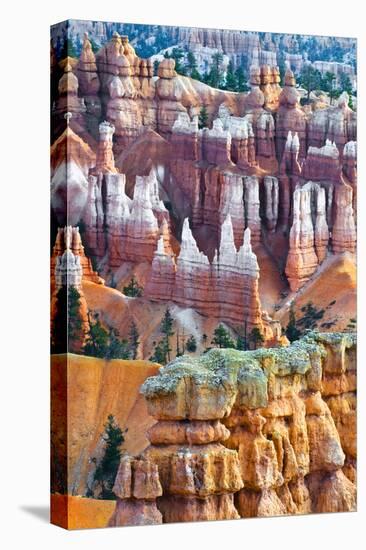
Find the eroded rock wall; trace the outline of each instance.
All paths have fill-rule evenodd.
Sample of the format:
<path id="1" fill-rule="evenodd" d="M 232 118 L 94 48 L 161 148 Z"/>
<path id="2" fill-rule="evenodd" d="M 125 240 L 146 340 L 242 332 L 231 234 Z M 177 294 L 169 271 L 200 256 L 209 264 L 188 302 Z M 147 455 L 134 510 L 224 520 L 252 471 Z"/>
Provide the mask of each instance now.
<path id="1" fill-rule="evenodd" d="M 159 370 L 159 374 L 146 380 L 141 389 L 147 403 L 149 414 L 159 421 L 147 433 L 151 444 L 145 452 L 146 458 L 157 465 L 163 493 L 156 502 L 163 516 L 163 522 L 242 517 L 267 516 L 355 510 L 356 503 L 355 469 L 356 459 L 356 363 L 356 340 L 353 334 L 313 332 L 286 348 L 265 349 L 249 352 L 215 349 L 198 358 L 180 357 Z"/>

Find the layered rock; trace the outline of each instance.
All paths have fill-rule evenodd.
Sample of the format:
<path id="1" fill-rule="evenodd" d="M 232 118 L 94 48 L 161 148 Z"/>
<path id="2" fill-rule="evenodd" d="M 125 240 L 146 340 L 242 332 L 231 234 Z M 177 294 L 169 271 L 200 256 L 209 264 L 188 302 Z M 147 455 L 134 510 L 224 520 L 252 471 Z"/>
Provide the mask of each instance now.
<path id="1" fill-rule="evenodd" d="M 97 68 L 95 55 L 87 32 L 84 33 L 84 37 L 82 49 L 77 66 L 77 75 L 79 83 L 79 93 L 83 96 L 86 108 L 85 115 L 86 126 L 88 131 L 97 139 L 98 133 L 98 125 L 101 114 L 101 103 L 98 94 L 100 90 L 100 83 Z"/>
<path id="2" fill-rule="evenodd" d="M 58 96 L 52 107 L 52 132 L 55 137 L 58 137 L 64 129 L 65 125 L 65 113 L 72 113 L 72 124 L 73 128 L 79 135 L 86 134 L 85 114 L 86 110 L 84 99 L 78 95 L 79 85 L 78 79 L 74 72 L 75 66 L 77 62 L 72 57 L 67 57 L 60 62 L 61 68 L 64 72 L 59 81 L 58 86 Z"/>
<path id="3" fill-rule="evenodd" d="M 335 143 L 339 151 L 343 151 L 344 145 L 349 141 L 356 140 L 356 113 L 348 107 L 349 99 L 347 92 L 343 92 L 338 99 L 336 106 L 323 109 L 315 110 L 309 119 L 308 126 L 308 144 L 311 146 L 321 147 L 327 139 Z"/>
<path id="4" fill-rule="evenodd" d="M 241 168 L 247 168 L 256 165 L 255 154 L 256 156 L 253 127 L 250 120 L 244 117 L 239 117 L 233 116 L 227 106 L 224 103 L 220 105 L 218 112 L 219 118 L 223 124 L 223 128 L 229 132 L 231 136 L 231 149 L 230 153 L 231 161 L 238 165 Z M 258 150 L 262 153 L 260 146 Z"/>
<path id="5" fill-rule="evenodd" d="M 67 114 L 67 127 L 51 147 L 51 206 L 59 224 L 77 224 L 87 203 L 88 191 L 88 174 L 90 169 L 94 166 L 96 158 L 95 152 L 91 149 L 89 145 L 73 131 L 69 124 L 71 114 Z"/>
<path id="6" fill-rule="evenodd" d="M 175 285 L 176 267 L 174 256 L 166 251 L 163 236 L 161 236 L 158 241 L 156 250 L 153 257 L 150 277 L 144 289 L 144 296 L 150 299 L 160 301 L 171 300 L 172 298 Z"/>
<path id="7" fill-rule="evenodd" d="M 68 227 L 59 228 L 51 260 L 51 340 L 59 353 L 69 352 L 80 353 L 83 347 L 89 327 L 88 308 L 82 286 L 83 280 L 92 280 L 97 283 L 104 284 L 103 280 L 93 271 L 90 260 L 85 256 L 79 233 L 79 228 Z M 69 325 L 75 320 L 70 317 L 69 304 L 70 289 L 75 289 L 77 293 L 77 301 L 78 317 L 80 321 L 80 327 L 73 326 L 73 332 L 78 331 L 78 335 L 71 336 L 69 332 Z M 60 319 L 65 321 L 65 326 L 61 326 Z M 56 316 L 59 320 L 57 324 L 55 322 Z M 85 268 L 85 277 L 82 269 Z"/>
<path id="8" fill-rule="evenodd" d="M 357 179 L 357 141 L 349 141 L 344 145 L 343 152 L 343 173 L 345 174 L 352 186 L 355 186 Z"/>
<path id="9" fill-rule="evenodd" d="M 230 434 L 220 421 L 226 411 L 226 406 L 222 406 L 222 401 L 230 400 L 232 389 L 226 373 L 216 368 L 216 390 L 204 366 L 197 369 L 196 363 L 185 356 L 167 366 L 163 375 L 146 380 L 141 389 L 147 401 L 149 414 L 159 421 L 147 432 L 152 445 L 143 453 L 148 459 L 157 465 L 164 495 L 158 499 L 158 506 L 163 516 L 163 522 L 212 520 L 217 519 L 235 519 L 239 517 L 233 502 L 233 494 L 242 487 L 237 453 L 226 448 L 222 443 Z"/>
<path id="10" fill-rule="evenodd" d="M 220 318 L 232 324 L 241 320 L 241 324 L 245 326 L 248 334 L 256 326 L 263 334 L 262 314 L 258 288 L 259 268 L 256 257 L 251 248 L 250 237 L 251 233 L 249 228 L 245 229 L 243 246 L 237 252 L 234 241 L 234 234 L 230 215 L 228 215 L 222 226 L 221 231 L 219 254 L 213 267 L 216 268 L 216 290 L 217 300 L 220 304 Z"/>
<path id="11" fill-rule="evenodd" d="M 213 303 L 214 302 L 213 291 L 211 267 L 208 258 L 203 252 L 199 250 L 190 228 L 188 218 L 186 218 L 183 223 L 180 252 L 177 258 L 177 268 L 175 280 L 174 299 L 177 303 L 189 307 L 193 307 L 204 314 L 209 315 L 213 312 L 214 308 Z"/>
<path id="12" fill-rule="evenodd" d="M 319 147 L 310 146 L 308 149 L 307 156 L 302 171 L 302 178 L 314 180 L 323 180 L 338 183 L 340 179 L 341 166 L 339 160 L 339 151 L 335 143 L 327 139 L 325 144 L 323 147 Z"/>
<path id="13" fill-rule="evenodd" d="M 281 87 L 279 86 L 280 80 L 280 72 L 277 66 L 270 67 L 269 65 L 262 65 L 260 68 L 260 73 L 261 83 L 260 87 L 264 95 L 265 101 L 265 108 L 269 110 L 277 110 L 279 103 L 279 96 L 281 92 Z"/>
<path id="14" fill-rule="evenodd" d="M 114 160 L 113 147 L 113 136 L 115 129 L 113 125 L 105 121 L 99 125 L 99 138 L 96 161 L 95 172 L 97 174 L 116 173 L 117 171 Z"/>
<path id="15" fill-rule="evenodd" d="M 290 231 L 289 240 L 289 250 L 286 265 L 286 273 L 290 286 L 291 290 L 297 290 L 309 279 L 316 269 L 320 260 L 319 257 L 324 258 L 327 241 L 327 226 L 325 216 L 325 206 L 324 191 L 319 188 L 320 187 L 310 182 L 302 187 L 298 187 L 293 194 L 293 223 Z M 317 212 L 315 224 L 315 229 L 313 225 L 311 208 L 312 198 L 314 191 L 316 196 Z M 318 258 L 315 247 L 315 232 L 317 235 L 317 249 L 319 253 Z"/>
<path id="16" fill-rule="evenodd" d="M 243 242 L 238 251 L 235 242 L 234 231 L 230 213 L 228 213 L 221 227 L 220 246 L 211 263 L 208 258 L 198 247 L 187 218 L 183 224 L 180 252 L 175 261 L 161 236 L 153 259 L 151 273 L 145 288 L 145 296 L 153 300 L 171 300 L 181 306 L 192 308 L 206 316 L 224 321 L 232 326 L 245 326 L 248 335 L 254 326 L 259 329 L 265 340 L 279 341 L 280 335 L 279 325 L 266 316 L 261 308 L 258 285 L 259 277 L 259 269 L 256 257 L 251 248 L 251 232 L 249 227 L 244 231 Z"/>
<path id="17" fill-rule="evenodd" d="M 280 200 L 279 217 L 281 225 L 286 231 L 290 222 L 290 215 L 292 202 L 293 192 L 298 183 L 301 172 L 301 167 L 299 162 L 300 142 L 297 132 L 293 133 L 289 130 L 287 137 L 280 165 Z"/>
<path id="18" fill-rule="evenodd" d="M 228 130 L 224 130 L 223 122 L 219 119 L 214 119 L 212 129 L 205 128 L 203 131 L 202 144 L 202 151 L 203 157 L 209 164 L 220 165 L 231 164 L 231 134 Z"/>
<path id="19" fill-rule="evenodd" d="M 67 260 L 65 266 L 62 268 L 63 262 L 62 258 L 66 252 L 65 258 L 70 255 L 70 265 L 69 284 L 80 289 L 82 280 L 86 280 L 98 284 L 104 284 L 103 280 L 93 269 L 90 258 L 86 256 L 79 231 L 79 227 L 68 226 L 63 228 L 58 228 L 55 244 L 53 248 L 53 253 L 51 257 L 51 284 L 52 286 L 55 278 L 55 284 L 57 291 L 63 284 L 67 285 Z"/>
<path id="20" fill-rule="evenodd" d="M 279 203 L 279 183 L 277 178 L 272 176 L 265 176 L 264 179 L 265 203 L 265 212 L 266 224 L 269 231 L 274 232 L 276 229 L 278 219 Z"/>
<path id="21" fill-rule="evenodd" d="M 353 191 L 351 186 L 343 182 L 335 187 L 334 201 L 335 217 L 332 232 L 332 248 L 334 253 L 339 253 L 347 251 L 354 253 L 356 249 L 356 232 L 353 207 Z"/>
<path id="22" fill-rule="evenodd" d="M 245 352 L 215 349 L 198 358 L 180 357 L 161 369 L 158 375 L 145 381 L 141 390 L 147 401 L 149 413 L 160 421 L 149 430 L 150 447 L 144 452 L 148 459 L 157 464 L 164 495 L 157 501 L 165 522 L 234 517 L 235 507 L 242 517 L 267 516 L 316 512 L 349 511 L 355 509 L 355 484 L 344 474 L 345 452 L 355 458 L 355 422 L 354 401 L 349 405 L 354 397 L 355 335 L 312 333 L 285 349 L 274 349 Z M 209 503 L 211 491 L 230 496 L 229 500 Z M 349 412 L 343 427 L 340 412 L 346 408 Z M 222 449 L 223 444 L 235 454 L 228 456 Z M 233 508 L 231 492 L 235 492 Z M 215 466 L 211 463 L 216 453 Z"/>
<path id="23" fill-rule="evenodd" d="M 159 475 L 157 465 L 146 459 L 137 459 L 127 455 L 122 458 L 114 484 L 113 491 L 117 498 L 115 511 L 109 521 L 107 526 L 114 527 L 129 525 L 150 525 L 162 523 L 162 516 L 156 505 L 156 499 L 162 495 L 162 488 L 159 479 Z"/>
<path id="24" fill-rule="evenodd" d="M 279 108 L 277 113 L 276 126 L 276 146 L 277 158 L 281 160 L 289 131 L 297 133 L 300 145 L 299 150 L 300 159 L 306 157 L 306 131 L 307 125 L 306 116 L 300 105 L 300 95 L 296 88 L 296 82 L 292 71 L 288 70 L 285 75 L 285 85 L 280 94 L 279 99 Z"/>
<path id="25" fill-rule="evenodd" d="M 274 131 L 275 127 L 273 117 L 271 113 L 264 109 L 266 98 L 260 87 L 262 81 L 261 76 L 260 68 L 256 66 L 252 66 L 250 70 L 250 78 L 251 90 L 245 99 L 245 117 L 251 124 L 254 132 L 256 145 L 256 155 L 266 157 L 273 157 L 275 149 L 274 142 Z"/>

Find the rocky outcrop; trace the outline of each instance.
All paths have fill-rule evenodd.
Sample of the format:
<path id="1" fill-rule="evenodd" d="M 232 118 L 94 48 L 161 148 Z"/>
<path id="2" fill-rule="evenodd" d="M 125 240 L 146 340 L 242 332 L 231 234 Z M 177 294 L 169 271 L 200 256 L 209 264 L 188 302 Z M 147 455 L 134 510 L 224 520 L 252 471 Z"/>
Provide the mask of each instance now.
<path id="1" fill-rule="evenodd" d="M 285 75 L 285 85 L 282 90 L 279 97 L 279 108 L 277 113 L 276 128 L 276 146 L 277 158 L 281 160 L 289 132 L 297 133 L 299 143 L 299 157 L 303 159 L 306 155 L 306 133 L 307 123 L 306 116 L 299 103 L 300 98 L 299 93 L 295 87 L 296 82 L 292 71 L 288 70 Z"/>
<path id="2" fill-rule="evenodd" d="M 326 255 L 329 237 L 329 233 L 326 218 L 325 191 L 319 185 L 309 182 L 302 187 L 297 187 L 293 195 L 293 223 L 290 231 L 289 240 L 289 249 L 286 266 L 286 273 L 290 286 L 291 290 L 297 290 L 309 279 Z M 312 216 L 312 204 L 316 204 L 316 212 L 314 224 Z"/>
<path id="3" fill-rule="evenodd" d="M 147 433 L 152 445 L 143 454 L 158 467 L 163 493 L 157 502 L 164 522 L 236 517 L 237 510 L 241 517 L 266 516 L 315 512 L 350 511 L 355 509 L 355 485 L 342 470 L 355 457 L 355 411 L 354 407 L 355 335 L 311 333 L 288 348 L 247 352 L 214 349 L 196 359 L 185 356 L 178 358 L 160 370 L 157 376 L 147 379 L 141 389 L 147 402 L 149 413 L 159 420 Z M 344 426 L 341 419 L 341 410 L 347 411 Z"/>
<path id="4" fill-rule="evenodd" d="M 86 205 L 88 193 L 88 177 L 89 171 L 95 164 L 96 154 L 86 142 L 74 132 L 69 123 L 71 113 L 67 113 L 67 127 L 51 147 L 51 207 L 59 224 L 70 224 L 74 225 L 78 223 Z"/>
<path id="5" fill-rule="evenodd" d="M 220 422 L 226 411 L 226 402 L 232 397 L 232 388 L 227 382 L 227 375 L 224 371 L 216 370 L 216 388 L 222 399 L 214 397 L 215 390 L 204 366 L 197 369 L 195 364 L 186 357 L 167 368 L 165 375 L 148 379 L 141 388 L 147 401 L 149 414 L 159 421 L 147 432 L 152 445 L 143 453 L 150 461 L 157 465 L 164 495 L 158 499 L 158 506 L 162 514 L 164 522 L 212 520 L 217 519 L 235 519 L 239 517 L 233 503 L 233 494 L 243 486 L 241 478 L 237 453 L 226 448 L 223 443 L 230 433 Z M 188 398 L 188 386 L 193 390 L 192 398 Z M 213 396 L 207 400 L 204 395 Z"/>
<path id="6" fill-rule="evenodd" d="M 162 516 L 156 506 L 156 498 L 162 495 L 162 488 L 159 479 L 158 466 L 145 459 L 135 459 L 127 455 L 122 458 L 114 484 L 113 491 L 117 499 L 115 510 L 107 525 L 113 527 L 128 525 L 150 525 L 162 523 Z"/>
<path id="7" fill-rule="evenodd" d="M 51 343 L 58 353 L 63 352 L 81 353 L 89 328 L 88 308 L 82 287 L 83 280 L 90 280 L 99 284 L 104 284 L 103 280 L 93 271 L 90 259 L 85 256 L 78 227 L 67 226 L 58 230 L 51 260 Z M 70 324 L 76 321 L 70 316 L 69 305 L 70 293 L 74 288 L 77 292 L 77 298 L 73 306 L 77 308 L 77 317 L 80 322 L 78 327 L 75 322 L 73 328 L 74 335 L 70 337 Z M 77 338 L 75 332 L 78 332 Z"/>
<path id="8" fill-rule="evenodd" d="M 332 230 L 332 247 L 334 253 L 340 253 L 346 251 L 354 253 L 356 249 L 356 232 L 353 207 L 353 191 L 351 186 L 341 182 L 335 189 L 334 203 L 335 211 L 335 218 Z"/>
<path id="9" fill-rule="evenodd" d="M 103 280 L 93 269 L 91 261 L 85 254 L 85 253 L 78 227 L 67 226 L 63 228 L 58 228 L 56 239 L 51 258 L 51 285 L 55 284 L 57 290 L 64 284 L 67 285 L 67 277 L 69 277 L 68 284 L 76 287 L 80 290 L 82 280 L 87 280 L 97 284 L 104 284 Z M 67 271 L 67 266 L 69 262 L 70 272 Z M 69 255 L 70 262 L 66 261 Z"/>
<path id="10" fill-rule="evenodd" d="M 84 98 L 85 110 L 84 116 L 88 132 L 97 140 L 98 134 L 98 126 L 101 114 L 101 102 L 99 97 L 100 83 L 97 68 L 95 55 L 92 48 L 87 31 L 84 35 L 83 46 L 77 66 L 77 75 L 79 83 L 79 93 Z"/>
<path id="11" fill-rule="evenodd" d="M 310 146 L 308 150 L 306 159 L 302 171 L 302 177 L 306 179 L 329 181 L 337 184 L 340 180 L 341 166 L 339 160 L 339 151 L 335 143 L 327 140 L 323 147 L 319 147 Z"/>
<path id="12" fill-rule="evenodd" d="M 265 205 L 265 214 L 266 224 L 269 231 L 274 232 L 276 229 L 278 219 L 279 203 L 279 183 L 276 177 L 269 176 L 265 176 L 264 179 Z"/>
<path id="13" fill-rule="evenodd" d="M 343 92 L 338 99 L 336 106 L 332 106 L 326 109 L 319 109 L 314 111 L 308 121 L 308 144 L 311 146 L 321 147 L 327 139 L 335 143 L 339 151 L 343 151 L 344 145 L 349 141 L 356 140 L 356 113 L 348 107 L 349 99 L 347 92 Z"/>
<path id="14" fill-rule="evenodd" d="M 96 160 L 96 165 L 94 170 L 95 174 L 117 173 L 117 171 L 115 166 L 113 150 L 113 136 L 115 129 L 113 125 L 105 121 L 99 125 L 99 139 Z"/>
<path id="15" fill-rule="evenodd" d="M 232 326 L 245 326 L 248 334 L 254 327 L 258 328 L 266 340 L 278 341 L 280 337 L 280 326 L 267 317 L 261 309 L 258 286 L 259 276 L 259 269 L 256 257 L 251 248 L 251 233 L 249 226 L 244 232 L 243 243 L 238 250 L 235 243 L 233 225 L 229 212 L 221 226 L 220 246 L 212 261 L 199 249 L 190 228 L 188 218 L 183 225 L 180 252 L 176 260 L 164 244 L 164 238 L 160 237 L 153 261 L 150 277 L 145 288 L 145 297 L 154 300 L 171 300 L 181 306 L 192 308 L 206 316 L 222 320 Z"/>

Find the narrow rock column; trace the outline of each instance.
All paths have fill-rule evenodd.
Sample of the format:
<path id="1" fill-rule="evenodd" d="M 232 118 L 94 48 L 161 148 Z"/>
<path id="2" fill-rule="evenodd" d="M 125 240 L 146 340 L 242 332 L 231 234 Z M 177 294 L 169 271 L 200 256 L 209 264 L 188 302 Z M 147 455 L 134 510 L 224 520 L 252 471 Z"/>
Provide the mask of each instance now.
<path id="1" fill-rule="evenodd" d="M 351 186 L 345 183 L 341 183 L 335 187 L 335 194 L 334 198 L 335 206 L 335 219 L 332 231 L 332 247 L 334 253 L 341 253 L 347 251 L 354 253 L 356 249 L 356 232 L 353 207 L 352 204 L 353 191 Z"/>
<path id="2" fill-rule="evenodd" d="M 108 526 L 113 527 L 130 525 L 150 525 L 162 523 L 162 516 L 156 505 L 156 498 L 162 495 L 162 488 L 159 479 L 158 469 L 156 465 L 145 459 L 135 458 L 128 456 L 124 456 L 121 461 L 114 485 L 113 490 L 117 498 L 115 511 L 109 521 Z"/>
<path id="3" fill-rule="evenodd" d="M 311 214 L 311 188 L 305 187 L 296 189 L 293 196 L 293 224 L 290 231 L 289 242 L 289 251 L 286 264 L 286 273 L 290 286 L 291 290 L 296 291 L 309 279 L 316 269 L 318 264 L 318 259 L 315 250 L 314 231 Z"/>
<path id="4" fill-rule="evenodd" d="M 151 443 L 143 455 L 158 466 L 159 475 L 164 494 L 156 501 L 166 523 L 174 522 L 225 519 L 235 519 L 239 517 L 233 502 L 233 493 L 239 490 L 243 485 L 240 474 L 237 452 L 228 449 L 221 444 L 230 434 L 220 421 L 236 393 L 227 371 L 217 368 L 212 372 L 203 366 L 199 367 L 194 359 L 184 356 L 177 359 L 161 370 L 158 376 L 147 379 L 140 390 L 147 400 L 149 414 L 159 421 L 147 432 Z"/>

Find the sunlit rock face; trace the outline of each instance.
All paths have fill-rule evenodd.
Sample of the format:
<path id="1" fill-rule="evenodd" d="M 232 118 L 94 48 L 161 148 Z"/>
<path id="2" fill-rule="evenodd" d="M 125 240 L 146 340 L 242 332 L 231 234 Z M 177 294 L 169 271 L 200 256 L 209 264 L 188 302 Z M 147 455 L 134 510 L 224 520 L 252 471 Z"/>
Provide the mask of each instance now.
<path id="1" fill-rule="evenodd" d="M 354 483 L 355 445 L 355 357 L 356 341 L 354 335 L 309 333 L 306 337 L 285 349 L 271 349 L 248 352 L 214 349 L 199 358 L 180 357 L 161 369 L 159 374 L 146 380 L 140 390 L 146 399 L 149 413 L 159 421 L 149 429 L 148 436 L 151 444 L 144 453 L 146 459 L 157 465 L 162 491 L 157 503 L 165 522 L 224 518 L 266 516 L 354 510 L 356 489 Z M 341 409 L 345 412 L 347 430 L 342 426 Z"/>

